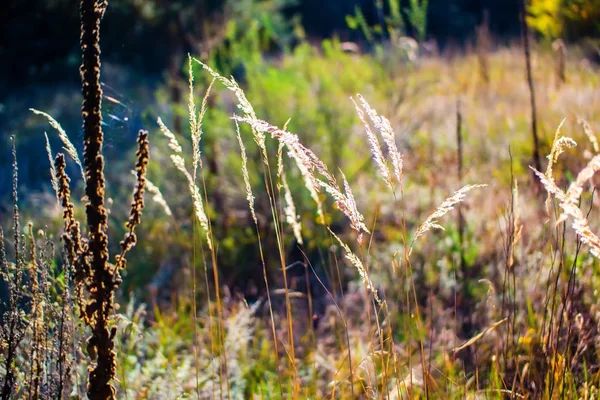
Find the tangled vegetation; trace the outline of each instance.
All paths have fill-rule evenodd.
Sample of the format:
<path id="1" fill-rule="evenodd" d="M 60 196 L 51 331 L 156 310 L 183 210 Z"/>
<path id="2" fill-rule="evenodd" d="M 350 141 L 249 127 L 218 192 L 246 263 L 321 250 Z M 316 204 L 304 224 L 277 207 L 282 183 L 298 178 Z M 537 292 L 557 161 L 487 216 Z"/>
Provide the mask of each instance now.
<path id="1" fill-rule="evenodd" d="M 572 45 L 562 43 L 556 52 L 535 43 L 492 50 L 483 28 L 475 51 L 457 55 L 425 55 L 419 44 L 400 35 L 367 54 L 332 39 L 318 48 L 305 43 L 271 61 L 257 53 L 244 64 L 244 72 L 225 77 L 209 62 L 189 54 L 185 64 L 188 77 L 157 91 L 143 128 L 137 130 L 135 171 L 129 171 L 125 147 L 108 151 L 105 114 L 118 121 L 109 105 L 125 107 L 124 101 L 103 92 L 99 26 L 108 4 L 105 0 L 81 0 L 81 17 L 83 158 L 56 116 L 33 108 L 33 116 L 56 130 L 41 141 L 50 166 L 49 182 L 55 193 L 39 209 L 20 208 L 17 136 L 12 143 L 12 238 L 0 228 L 0 278 L 7 294 L 0 319 L 0 379 L 2 399 L 117 398 L 154 399 L 226 399 L 597 398 L 600 381 L 600 314 L 598 293 L 600 245 L 595 174 L 600 170 L 600 149 L 596 135 L 600 97 L 598 68 Z M 180 105 L 164 93 L 174 87 L 188 96 Z M 133 175 L 133 200 L 118 188 Z M 59 141 L 67 154 L 53 155 L 52 145 Z M 23 229 L 23 218 L 35 220 Z M 415 11 L 427 5 L 414 1 Z"/>

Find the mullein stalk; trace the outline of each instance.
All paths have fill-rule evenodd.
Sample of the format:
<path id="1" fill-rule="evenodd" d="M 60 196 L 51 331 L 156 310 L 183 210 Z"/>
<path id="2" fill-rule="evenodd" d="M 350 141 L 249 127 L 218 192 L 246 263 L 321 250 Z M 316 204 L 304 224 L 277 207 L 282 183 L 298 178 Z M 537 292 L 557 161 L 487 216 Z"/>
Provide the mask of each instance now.
<path id="1" fill-rule="evenodd" d="M 81 0 L 80 6 L 82 63 L 80 68 L 83 98 L 82 110 L 84 137 L 84 164 L 86 179 L 85 191 L 87 199 L 86 210 L 88 231 L 87 246 L 80 246 L 76 263 L 76 272 L 77 286 L 85 285 L 89 296 L 86 302 L 80 301 L 80 306 L 86 305 L 81 311 L 85 323 L 91 328 L 92 334 L 87 341 L 88 355 L 97 362 L 90 369 L 87 391 L 89 399 L 114 399 L 116 392 L 111 382 L 116 373 L 116 354 L 114 350 L 114 339 L 117 327 L 110 327 L 110 319 L 114 306 L 114 293 L 121 281 L 119 270 L 125 267 L 125 254 L 136 242 L 134 230 L 140 221 L 142 209 L 146 167 L 148 162 L 148 149 L 147 132 L 140 131 L 138 142 L 137 184 L 129 220 L 127 224 L 128 231 L 121 244 L 122 250 L 114 265 L 109 263 L 107 211 L 105 205 L 104 159 L 102 155 L 103 139 L 101 106 L 102 98 L 102 90 L 100 82 L 100 50 L 99 41 L 100 23 L 108 4 L 107 0 Z M 77 224 L 70 224 L 69 232 L 76 243 Z"/>
<path id="2" fill-rule="evenodd" d="M 108 320 L 113 309 L 114 269 L 108 262 L 107 210 L 104 205 L 105 196 L 104 163 L 102 152 L 103 140 L 101 107 L 102 93 L 100 82 L 100 48 L 99 43 L 100 23 L 107 6 L 107 1 L 99 0 L 82 0 L 80 4 L 82 63 L 80 69 L 83 97 L 82 111 L 84 136 L 84 163 L 86 178 L 86 193 L 87 199 L 86 210 L 88 230 L 88 258 L 90 263 L 93 286 L 84 311 L 86 323 L 92 328 L 92 334 L 87 343 L 88 352 L 97 362 L 90 370 L 88 386 L 88 396 L 92 399 L 106 399 L 115 397 L 115 390 L 110 382 L 116 372 L 116 364 L 113 339 L 115 332 L 109 328 Z"/>

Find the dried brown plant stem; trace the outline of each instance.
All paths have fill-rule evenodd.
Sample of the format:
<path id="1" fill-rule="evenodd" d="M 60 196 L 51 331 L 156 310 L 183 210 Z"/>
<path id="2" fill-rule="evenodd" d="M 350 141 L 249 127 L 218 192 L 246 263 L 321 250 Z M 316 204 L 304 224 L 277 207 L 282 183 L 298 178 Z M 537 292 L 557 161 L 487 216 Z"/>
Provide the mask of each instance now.
<path id="1" fill-rule="evenodd" d="M 476 29 L 476 45 L 477 57 L 479 65 L 479 73 L 485 85 L 490 84 L 489 63 L 490 41 L 489 14 L 488 10 L 485 10 L 482 23 Z"/>
<path id="2" fill-rule="evenodd" d="M 537 115 L 535 91 L 534 83 L 532 74 L 529 32 L 526 21 L 526 6 L 527 0 L 520 0 L 520 20 L 524 54 L 525 59 L 527 80 L 530 96 L 531 118 L 531 130 L 533 142 L 533 160 L 535 168 L 539 171 L 542 171 L 541 162 L 541 158 L 539 146 L 539 141 L 537 119 Z"/>
<path id="3" fill-rule="evenodd" d="M 104 162 L 102 155 L 103 139 L 101 107 L 102 91 L 100 83 L 100 23 L 108 4 L 106 0 L 81 0 L 80 9 L 82 63 L 80 69 L 83 98 L 82 110 L 84 137 L 84 164 L 87 182 L 85 190 L 88 200 L 86 208 L 89 242 L 88 254 L 91 270 L 90 298 L 85 309 L 86 324 L 92 328 L 92 335 L 88 340 L 88 351 L 97 362 L 90 369 L 87 392 L 90 399 L 115 399 L 115 389 L 110 383 L 116 372 L 116 365 L 113 338 L 116 331 L 109 329 L 109 320 L 113 307 L 113 293 L 115 286 L 114 275 L 115 267 L 109 264 L 107 225 L 107 211 L 104 204 L 105 197 Z"/>
<path id="4" fill-rule="evenodd" d="M 29 360 L 30 364 L 30 376 L 27 380 L 28 388 L 28 399 L 39 399 L 39 393 L 42 370 L 42 361 L 41 357 L 43 336 L 43 312 L 41 311 L 43 294 L 40 294 L 39 267 L 36 251 L 36 245 L 33 230 L 33 224 L 29 222 L 28 227 L 30 251 L 30 258 L 29 273 L 31 284 L 31 314 L 32 342 L 30 346 Z"/>
<path id="5" fill-rule="evenodd" d="M 87 241 L 82 238 L 80 232 L 80 225 L 74 218 L 74 206 L 71 201 L 70 188 L 70 180 L 66 173 L 66 163 L 64 155 L 60 153 L 56 157 L 55 162 L 56 178 L 59 189 L 58 195 L 63 211 L 64 231 L 62 237 L 64 244 L 64 253 L 67 265 L 70 269 L 76 284 L 74 285 L 75 296 L 75 300 L 79 308 L 80 318 L 85 321 L 85 307 L 86 303 L 84 295 L 84 291 L 86 284 L 86 280 L 90 275 L 89 265 L 83 255 L 87 253 Z"/>
<path id="6" fill-rule="evenodd" d="M 462 123 L 462 112 L 460 99 L 458 99 L 456 109 L 456 129 L 457 151 L 457 170 L 458 186 L 462 188 L 463 172 L 463 146 Z M 457 224 L 459 244 L 460 262 L 460 266 L 463 280 L 466 278 L 466 264 L 464 250 L 464 238 L 465 222 L 463 217 L 461 204 L 457 204 L 457 214 L 458 224 Z"/>
<path id="7" fill-rule="evenodd" d="M 27 326 L 24 315 L 18 307 L 23 298 L 24 268 L 24 261 L 18 204 L 18 171 L 15 138 L 11 137 L 12 144 L 13 172 L 13 225 L 14 243 L 15 263 L 11 272 L 4 248 L 4 236 L 0 228 L 0 252 L 2 268 L 0 272 L 8 285 L 8 306 L 2 319 L 3 324 L 0 328 L 0 338 L 3 342 L 6 349 L 3 365 L 5 373 L 3 381 L 1 396 L 1 400 L 9 400 L 12 396 L 17 374 L 14 364 L 17 356 L 17 350 L 25 335 Z"/>
<path id="8" fill-rule="evenodd" d="M 562 39 L 557 39 L 552 43 L 552 47 L 556 55 L 555 60 L 556 84 L 557 88 L 566 83 L 566 51 L 567 51 L 565 43 Z"/>
<path id="9" fill-rule="evenodd" d="M 141 220 L 142 211 L 144 207 L 144 199 L 143 197 L 145 188 L 147 167 L 149 160 L 149 152 L 148 131 L 144 130 L 140 130 L 137 138 L 138 148 L 136 154 L 137 160 L 135 172 L 136 176 L 136 185 L 133 194 L 133 199 L 131 205 L 130 214 L 126 226 L 128 230 L 124 238 L 120 243 L 121 247 L 121 252 L 116 258 L 116 268 L 115 275 L 126 267 L 126 261 L 125 256 L 137 242 L 137 238 L 135 234 L 135 228 L 140 224 Z"/>
<path id="10" fill-rule="evenodd" d="M 73 300 L 71 295 L 70 286 L 72 279 L 72 272 L 69 264 L 66 264 L 66 268 L 65 275 L 66 279 L 64 283 L 61 298 L 60 311 L 58 325 L 58 341 L 56 357 L 55 363 L 58 376 L 54 393 L 56 398 L 63 398 L 63 393 L 66 389 L 70 379 L 73 363 L 68 354 L 68 348 L 73 340 L 74 324 L 72 317 Z"/>

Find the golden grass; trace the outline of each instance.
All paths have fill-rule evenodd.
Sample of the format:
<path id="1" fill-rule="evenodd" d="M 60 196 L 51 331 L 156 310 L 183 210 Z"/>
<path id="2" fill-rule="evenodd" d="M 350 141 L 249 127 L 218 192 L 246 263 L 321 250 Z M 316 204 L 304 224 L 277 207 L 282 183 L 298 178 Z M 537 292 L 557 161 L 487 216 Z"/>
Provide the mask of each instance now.
<path id="1" fill-rule="evenodd" d="M 153 194 L 152 200 L 159 205 L 166 215 L 170 217 L 174 217 L 172 211 L 162 193 L 158 187 L 154 183 L 148 179 L 146 179 L 146 188 L 149 193 Z M 135 175 L 135 170 L 131 172 Z"/>
<path id="2" fill-rule="evenodd" d="M 212 288 L 205 274 L 208 303 L 205 315 L 196 313 L 196 279 L 194 274 L 192 315 L 194 354 L 177 366 L 185 392 L 192 394 L 194 383 L 185 369 L 196 369 L 196 393 L 199 398 L 242 398 L 249 394 L 266 397 L 268 391 L 279 392 L 281 398 L 481 398 L 485 396 L 527 397 L 530 393 L 541 394 L 527 382 L 533 375 L 568 380 L 568 352 L 558 354 L 560 346 L 547 350 L 552 355 L 538 353 L 536 339 L 541 336 L 546 344 L 551 342 L 540 327 L 535 308 L 545 301 L 548 309 L 553 293 L 539 301 L 539 291 L 532 292 L 531 315 L 516 314 L 522 293 L 529 294 L 529 281 L 517 279 L 514 293 L 492 278 L 478 280 L 490 284 L 490 293 L 483 299 L 475 292 L 459 291 L 470 282 L 459 280 L 455 271 L 455 236 L 423 240 L 429 230 L 444 229 L 440 220 L 482 184 L 466 185 L 442 202 L 427 218 L 417 219 L 422 210 L 433 209 L 440 194 L 456 184 L 452 175 L 445 173 L 449 165 L 444 139 L 431 139 L 431 174 L 426 186 L 407 172 L 412 165 L 422 165 L 428 151 L 411 145 L 434 131 L 430 126 L 415 130 L 415 141 L 397 137 L 390 120 L 378 114 L 360 94 L 350 99 L 366 132 L 366 140 L 375 169 L 393 194 L 380 197 L 363 189 L 380 190 L 382 183 L 368 175 L 332 170 L 316 153 L 325 153 L 321 147 L 309 147 L 301 136 L 257 118 L 251 103 L 235 80 L 224 77 L 200 62 L 213 77 L 198 112 L 194 100 L 192 57 L 188 58 L 189 94 L 190 151 L 178 132 L 171 132 L 160 118 L 158 124 L 169 145 L 171 161 L 184 178 L 193 204 L 193 219 L 199 223 L 211 253 L 214 279 Z M 215 80 L 222 83 L 235 94 L 242 115 L 233 117 L 245 197 L 254 223 L 267 294 L 249 308 L 234 300 L 235 295 L 225 294 L 220 305 L 217 254 L 232 248 L 224 245 L 227 238 L 213 237 L 201 154 L 202 122 L 207 109 L 207 100 Z M 504 229 L 512 232 L 506 255 L 493 253 L 498 239 L 488 227 L 496 223 L 489 211 L 500 203 L 498 174 L 490 178 L 491 193 L 475 210 L 483 214 L 476 225 L 466 226 L 465 247 L 471 246 L 470 277 L 497 273 L 497 265 L 506 266 L 506 274 L 520 277 L 527 268 L 542 276 L 549 264 L 546 253 L 558 258 L 562 269 L 571 255 L 552 241 L 550 253 L 533 233 L 535 219 L 531 188 L 512 179 L 513 219 Z M 288 250 L 296 244 L 305 244 L 301 251 L 326 251 L 319 261 L 333 269 L 340 248 L 351 273 L 358 272 L 359 289 L 353 282 L 340 294 L 320 281 L 330 298 L 317 328 L 308 327 L 303 308 L 296 309 L 296 304 L 312 297 L 287 284 Z M 593 224 L 579 207 L 582 196 L 600 166 L 600 155 L 593 156 L 566 190 L 560 188 L 558 159 L 577 144 L 572 138 L 561 135 L 570 125 L 564 119 L 557 130 L 545 173 L 533 171 L 562 210 L 555 221 L 573 220 L 572 227 L 594 256 L 600 257 L 600 238 L 592 231 Z M 302 181 L 317 206 L 318 219 L 329 241 L 325 246 L 310 224 L 302 225 L 292 190 L 295 178 Z M 240 123 L 249 125 L 263 161 L 260 172 L 273 214 L 262 216 L 264 195 L 252 187 L 254 175 L 248 164 L 252 149 L 247 149 Z M 262 249 L 269 228 L 275 231 L 283 279 L 267 280 L 267 261 L 272 262 L 274 249 Z M 323 209 L 328 201 L 325 192 L 361 239 L 369 234 L 367 241 L 350 242 L 356 235 L 345 224 L 327 225 Z M 584 319 L 577 303 L 576 333 L 570 340 L 583 352 L 586 327 L 594 321 Z M 174 215 L 160 189 L 146 179 L 146 189 L 169 218 Z M 512 348 L 510 336 L 525 325 L 534 332 Z M 258 315 L 262 305 L 269 306 L 271 333 L 261 332 L 263 322 Z M 277 145 L 277 178 L 271 175 L 267 150 Z M 461 318 L 472 318 L 478 326 L 466 336 L 460 336 Z M 285 294 L 288 325 L 273 307 L 281 304 L 276 296 Z M 578 120 L 597 154 L 599 145 L 587 122 Z M 565 280 L 564 287 L 556 283 L 556 298 L 562 301 L 561 293 L 566 293 L 567 302 L 572 288 Z M 498 138 L 490 136 L 491 157 L 499 164 Z M 563 317 L 571 324 L 570 309 L 553 308 L 547 313 Z M 565 272 L 555 273 L 553 259 L 547 281 L 562 280 Z M 489 165 L 465 170 L 470 174 L 488 174 Z M 411 241 L 407 242 L 407 226 L 418 220 Z M 410 259 L 418 240 L 423 243 L 423 252 Z M 287 168 L 285 154 L 298 169 L 299 176 Z M 47 136 L 45 137 L 52 168 L 56 168 Z M 498 85 L 492 64 L 489 86 Z M 209 265 L 203 247 L 201 255 L 206 274 Z M 158 357 L 162 370 L 174 367 Z M 556 370 L 546 371 L 538 367 L 546 362 Z M 476 151 L 466 135 L 466 151 Z M 404 193 L 403 180 L 416 190 Z M 451 301 L 454 295 L 454 309 L 438 303 Z M 394 199 L 394 205 L 382 204 L 381 198 Z M 254 385 L 240 393 L 246 379 Z M 575 267 L 590 261 L 578 259 L 575 252 Z M 514 252 L 520 242 L 527 253 Z M 360 210 L 363 204 L 373 205 L 373 210 Z M 185 344 L 177 343 L 178 350 L 186 353 Z M 475 369 L 461 370 L 472 361 Z M 244 356 L 252 366 L 244 370 Z M 460 315 L 463 310 L 471 310 L 473 315 Z M 197 264 L 195 245 L 192 268 Z M 426 174 L 414 168 L 419 179 Z M 240 309 L 228 316 L 228 308 Z M 367 152 L 357 154 L 369 161 Z M 419 105 L 409 112 L 422 112 Z M 212 297 L 217 298 L 216 315 Z M 465 118 L 473 115 L 466 107 Z M 58 168 L 64 172 L 64 158 Z M 397 115 L 392 120 L 407 121 Z M 310 253 L 305 263 L 313 262 Z M 426 97 L 423 102 L 437 101 Z M 488 123 L 485 119 L 474 125 Z M 502 295 L 502 310 L 498 305 Z"/>
<path id="3" fill-rule="evenodd" d="M 465 186 L 457 191 L 441 203 L 432 214 L 428 216 L 424 222 L 419 226 L 415 232 L 412 243 L 414 243 L 427 232 L 433 229 L 445 230 L 438 222 L 438 219 L 442 217 L 454 208 L 455 205 L 461 202 L 465 199 L 468 192 L 473 189 L 478 188 L 486 187 L 486 184 L 474 184 Z M 412 252 L 413 245 L 411 243 L 409 254 Z"/>
<path id="4" fill-rule="evenodd" d="M 163 135 L 169 139 L 169 146 L 173 152 L 170 157 L 173 164 L 184 176 L 187 182 L 189 191 L 192 199 L 195 215 L 205 234 L 205 238 L 209 249 L 213 249 L 212 237 L 211 239 L 209 221 L 205 211 L 200 189 L 196 183 L 194 178 L 187 169 L 184 157 L 182 156 L 183 150 L 174 134 L 170 131 L 159 117 L 157 122 Z"/>
<path id="5" fill-rule="evenodd" d="M 302 145 L 297 135 L 278 128 L 265 121 L 239 117 L 233 117 L 239 121 L 249 124 L 255 132 L 269 133 L 287 148 L 289 157 L 294 160 L 303 176 L 307 177 L 310 184 L 307 188 L 310 191 L 314 189 L 321 188 L 331 195 L 335 201 L 337 206 L 346 216 L 349 219 L 351 228 L 360 234 L 361 232 L 370 233 L 364 222 L 364 216 L 358 211 L 352 190 L 343 173 L 342 174 L 344 190 L 341 189 L 335 178 L 329 171 L 326 165 L 308 148 Z M 317 173 L 323 177 L 326 179 L 319 179 Z"/>
<path id="6" fill-rule="evenodd" d="M 540 180 L 547 192 L 558 200 L 562 212 L 557 221 L 557 224 L 571 218 L 573 219 L 572 227 L 577 234 L 580 240 L 590 248 L 590 252 L 596 257 L 600 258 L 600 239 L 590 228 L 589 222 L 578 205 L 584 186 L 595 174 L 600 168 L 600 155 L 594 156 L 582 170 L 578 174 L 576 179 L 569 187 L 566 193 L 557 186 L 552 175 L 552 170 L 551 166 L 562 152 L 567 148 L 573 147 L 575 142 L 571 139 L 566 137 L 559 137 L 558 129 L 549 158 L 549 166 L 545 174 L 543 174 L 532 167 L 530 167 Z M 549 212 L 549 201 L 547 200 L 546 205 Z"/>
<path id="7" fill-rule="evenodd" d="M 345 256 L 350 262 L 358 271 L 362 281 L 367 289 L 371 292 L 374 298 L 379 305 L 383 306 L 383 301 L 379 297 L 376 288 L 370 279 L 366 270 L 360 258 L 355 255 L 351 250 L 348 245 L 343 242 L 335 233 L 328 228 L 330 233 L 344 250 L 345 252 Z"/>
<path id="8" fill-rule="evenodd" d="M 50 142 L 46 132 L 44 133 L 46 144 L 46 151 L 48 155 L 49 161 L 50 166 L 51 182 L 52 187 L 55 192 L 57 200 L 58 202 L 59 190 L 59 185 L 56 176 L 56 170 L 54 162 L 54 157 L 52 153 Z"/>
<path id="9" fill-rule="evenodd" d="M 241 136 L 238 123 L 239 122 L 235 121 L 236 135 L 240 149 L 240 155 L 242 162 L 242 173 L 244 181 L 246 192 L 246 196 L 251 214 L 254 223 L 258 225 L 258 221 L 256 216 L 255 207 L 255 198 L 252 192 L 252 187 L 250 181 L 248 169 L 248 161 L 246 153 L 246 149 Z"/>
<path id="10" fill-rule="evenodd" d="M 59 138 L 63 142 L 65 151 L 75 162 L 78 166 L 80 170 L 82 178 L 85 183 L 86 177 L 84 170 L 83 165 L 80 160 L 76 149 L 70 140 L 68 136 L 62 127 L 53 117 L 46 113 L 32 108 L 31 107 L 30 111 L 37 115 L 41 115 L 47 119 L 51 126 L 57 130 Z"/>

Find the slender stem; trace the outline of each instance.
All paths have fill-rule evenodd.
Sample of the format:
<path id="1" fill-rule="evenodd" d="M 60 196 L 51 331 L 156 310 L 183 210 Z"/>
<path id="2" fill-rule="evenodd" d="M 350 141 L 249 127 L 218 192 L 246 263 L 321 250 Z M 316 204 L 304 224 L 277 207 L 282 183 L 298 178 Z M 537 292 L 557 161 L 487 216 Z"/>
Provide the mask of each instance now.
<path id="1" fill-rule="evenodd" d="M 521 0 L 521 10 L 520 17 L 523 45 L 526 67 L 527 79 L 530 96 L 531 118 L 531 130 L 533 142 L 533 159 L 535 167 L 538 171 L 542 171 L 541 163 L 541 159 L 539 147 L 539 142 L 537 122 L 537 115 L 535 91 L 534 83 L 532 74 L 530 45 L 529 36 L 529 31 L 526 22 L 526 14 L 527 0 Z"/>

